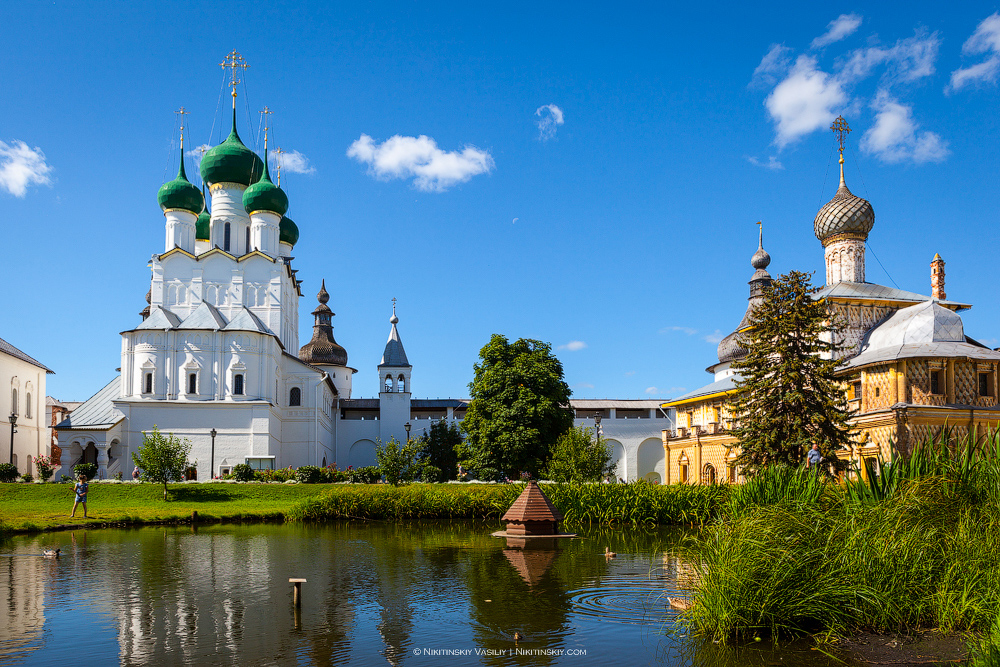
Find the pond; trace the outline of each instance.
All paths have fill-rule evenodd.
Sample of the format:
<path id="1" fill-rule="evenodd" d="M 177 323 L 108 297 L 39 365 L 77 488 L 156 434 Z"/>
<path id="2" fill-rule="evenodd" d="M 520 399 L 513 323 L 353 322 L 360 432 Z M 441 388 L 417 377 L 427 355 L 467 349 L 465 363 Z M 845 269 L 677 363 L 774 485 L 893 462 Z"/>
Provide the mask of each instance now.
<path id="1" fill-rule="evenodd" d="M 0 617 L 0 664 L 272 664 L 511 665 L 657 664 L 678 665 L 843 665 L 805 647 L 776 650 L 758 645 L 738 650 L 693 642 L 675 629 L 677 614 L 666 601 L 690 570 L 669 553 L 683 533 L 666 530 L 583 530 L 578 539 L 551 539 L 520 546 L 489 535 L 495 526 L 465 523 L 347 523 L 330 525 L 221 525 L 78 531 L 15 537 L 0 545 L 0 588 L 5 602 Z M 303 578 L 301 608 L 293 606 L 291 578 Z M 61 548 L 59 559 L 43 558 L 42 550 Z M 618 553 L 606 559 L 605 547 Z"/>

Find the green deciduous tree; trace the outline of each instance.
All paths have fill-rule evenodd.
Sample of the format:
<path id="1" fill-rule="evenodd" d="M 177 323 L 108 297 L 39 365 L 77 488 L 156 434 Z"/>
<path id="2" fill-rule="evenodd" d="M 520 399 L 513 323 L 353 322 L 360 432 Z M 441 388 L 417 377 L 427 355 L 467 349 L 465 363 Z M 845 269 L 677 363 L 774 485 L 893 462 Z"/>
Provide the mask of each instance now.
<path id="1" fill-rule="evenodd" d="M 403 445 L 393 437 L 388 443 L 383 443 L 379 438 L 376 442 L 376 455 L 379 470 L 385 478 L 386 482 L 396 486 L 403 482 L 413 481 L 420 474 L 422 452 L 420 442 L 412 439 Z"/>
<path id="2" fill-rule="evenodd" d="M 536 474 L 550 457 L 551 449 L 558 437 L 573 425 L 573 415 L 569 405 L 570 390 L 563 378 L 562 364 L 551 352 L 551 345 L 537 340 L 519 339 L 512 344 L 502 335 L 494 334 L 480 352 L 480 362 L 474 365 L 474 380 L 469 384 L 471 400 L 462 426 L 467 438 L 460 448 L 459 457 L 463 464 L 471 469 L 496 468 L 512 478 L 524 471 Z"/>
<path id="3" fill-rule="evenodd" d="M 733 406 L 734 434 L 740 441 L 741 452 L 736 463 L 749 475 L 768 465 L 800 465 L 812 443 L 818 443 L 826 464 L 839 471 L 847 464 L 838 458 L 837 451 L 847 446 L 850 440 L 849 409 L 841 382 L 833 375 L 840 361 L 829 357 L 839 348 L 828 341 L 837 339 L 838 323 L 831 323 L 825 303 L 812 298 L 817 290 L 810 285 L 811 274 L 792 271 L 765 287 L 762 303 L 753 311 L 748 329 L 740 335 L 739 342 L 749 352 L 745 358 L 734 363 L 733 368 L 743 378 L 736 381 L 739 392 Z"/>
<path id="4" fill-rule="evenodd" d="M 440 473 L 434 481 L 444 481 L 457 479 L 458 448 L 462 443 L 462 435 L 457 423 L 441 419 L 431 425 L 429 433 L 425 433 L 419 440 L 423 453 L 425 465 L 439 469 Z"/>
<path id="5" fill-rule="evenodd" d="M 604 439 L 594 437 L 593 429 L 581 427 L 569 429 L 558 438 L 552 452 L 552 456 L 542 474 L 545 479 L 561 482 L 593 482 L 600 481 L 614 471 L 615 465 L 612 461 L 612 455 Z"/>
<path id="6" fill-rule="evenodd" d="M 168 481 L 180 481 L 188 464 L 188 456 L 192 446 L 190 441 L 185 438 L 175 437 L 172 433 L 165 435 L 159 432 L 158 428 L 155 424 L 151 432 L 143 432 L 144 440 L 138 451 L 132 454 L 133 463 L 142 470 L 142 479 L 149 482 L 160 483 L 164 484 L 164 499 L 167 499 Z"/>

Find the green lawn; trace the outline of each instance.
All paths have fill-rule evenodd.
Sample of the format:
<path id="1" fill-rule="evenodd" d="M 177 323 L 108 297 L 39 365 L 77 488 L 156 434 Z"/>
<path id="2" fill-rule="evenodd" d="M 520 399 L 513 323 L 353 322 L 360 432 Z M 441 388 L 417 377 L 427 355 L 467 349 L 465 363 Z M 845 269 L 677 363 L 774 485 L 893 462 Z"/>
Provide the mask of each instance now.
<path id="1" fill-rule="evenodd" d="M 170 500 L 163 501 L 163 486 L 153 484 L 90 484 L 88 496 L 88 518 L 84 520 L 82 507 L 78 507 L 75 518 L 70 518 L 74 497 L 72 484 L 9 484 L 0 484 L 0 521 L 13 531 L 30 531 L 50 529 L 66 525 L 79 526 L 126 522 L 174 521 L 188 518 L 197 510 L 199 518 L 233 520 L 282 519 L 289 510 L 304 499 L 319 495 L 331 485 L 238 484 L 170 484 Z"/>

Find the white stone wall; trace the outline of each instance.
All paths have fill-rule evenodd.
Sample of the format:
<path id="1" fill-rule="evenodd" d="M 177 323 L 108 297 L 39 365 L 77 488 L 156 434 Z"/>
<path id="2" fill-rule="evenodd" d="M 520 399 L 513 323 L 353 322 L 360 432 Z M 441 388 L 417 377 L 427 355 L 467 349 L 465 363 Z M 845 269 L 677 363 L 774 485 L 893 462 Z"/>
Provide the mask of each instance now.
<path id="1" fill-rule="evenodd" d="M 8 417 L 14 412 L 13 391 L 17 390 L 17 432 L 14 436 L 14 456 L 17 467 L 22 474 L 29 471 L 28 456 L 33 461 L 37 456 L 50 454 L 50 425 L 45 420 L 46 371 L 34 365 L 12 356 L 0 352 L 0 439 L 0 462 L 10 462 L 11 427 Z M 33 476 L 37 474 L 32 463 L 30 470 Z M 28 393 L 30 397 L 30 418 L 28 414 Z"/>

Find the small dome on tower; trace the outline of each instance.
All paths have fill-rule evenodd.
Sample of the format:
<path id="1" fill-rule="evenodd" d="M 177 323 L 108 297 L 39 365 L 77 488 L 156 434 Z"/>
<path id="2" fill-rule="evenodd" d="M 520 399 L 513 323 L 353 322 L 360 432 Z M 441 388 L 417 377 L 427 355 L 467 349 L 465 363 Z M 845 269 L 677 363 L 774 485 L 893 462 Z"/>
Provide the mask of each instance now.
<path id="1" fill-rule="evenodd" d="M 325 288 L 325 281 L 324 279 L 317 297 L 319 304 L 313 313 L 315 319 L 313 337 L 308 343 L 300 348 L 298 355 L 299 359 L 307 363 L 318 365 L 330 365 L 346 367 L 349 359 L 346 350 L 336 342 L 333 334 L 332 319 L 334 314 L 327 304 L 330 297 Z"/>
<path id="2" fill-rule="evenodd" d="M 230 182 L 250 186 L 265 172 L 260 157 L 244 145 L 237 132 L 236 123 L 236 113 L 234 108 L 233 115 L 233 123 L 231 133 L 225 141 L 207 151 L 202 159 L 200 170 L 202 178 L 207 184 Z"/>
<path id="3" fill-rule="evenodd" d="M 204 205 L 201 213 L 200 213 L 196 222 L 196 233 L 195 237 L 197 241 L 206 241 L 210 240 L 210 232 L 211 214 Z M 204 199 L 204 193 L 202 193 L 203 197 Z"/>
<path id="4" fill-rule="evenodd" d="M 299 239 L 299 231 L 296 224 L 289 218 L 286 216 L 281 218 L 279 225 L 279 242 L 288 244 L 294 246 Z"/>
<path id="5" fill-rule="evenodd" d="M 157 200 L 161 208 L 165 211 L 169 209 L 178 209 L 185 210 L 197 215 L 204 209 L 204 199 L 200 190 L 187 180 L 186 176 L 182 149 L 180 165 L 178 176 L 173 180 L 162 185 L 158 192 Z"/>
<path id="6" fill-rule="evenodd" d="M 872 206 L 867 200 L 853 195 L 843 182 L 834 197 L 820 209 L 814 220 L 814 232 L 817 238 L 825 244 L 827 240 L 839 234 L 852 233 L 866 237 L 873 227 L 875 218 Z"/>
<path id="7" fill-rule="evenodd" d="M 288 198 L 282 189 L 270 180 L 267 162 L 267 151 L 265 147 L 264 173 L 259 181 L 247 188 L 244 192 L 242 202 L 247 213 L 251 214 L 258 211 L 268 211 L 283 217 L 288 208 Z"/>

